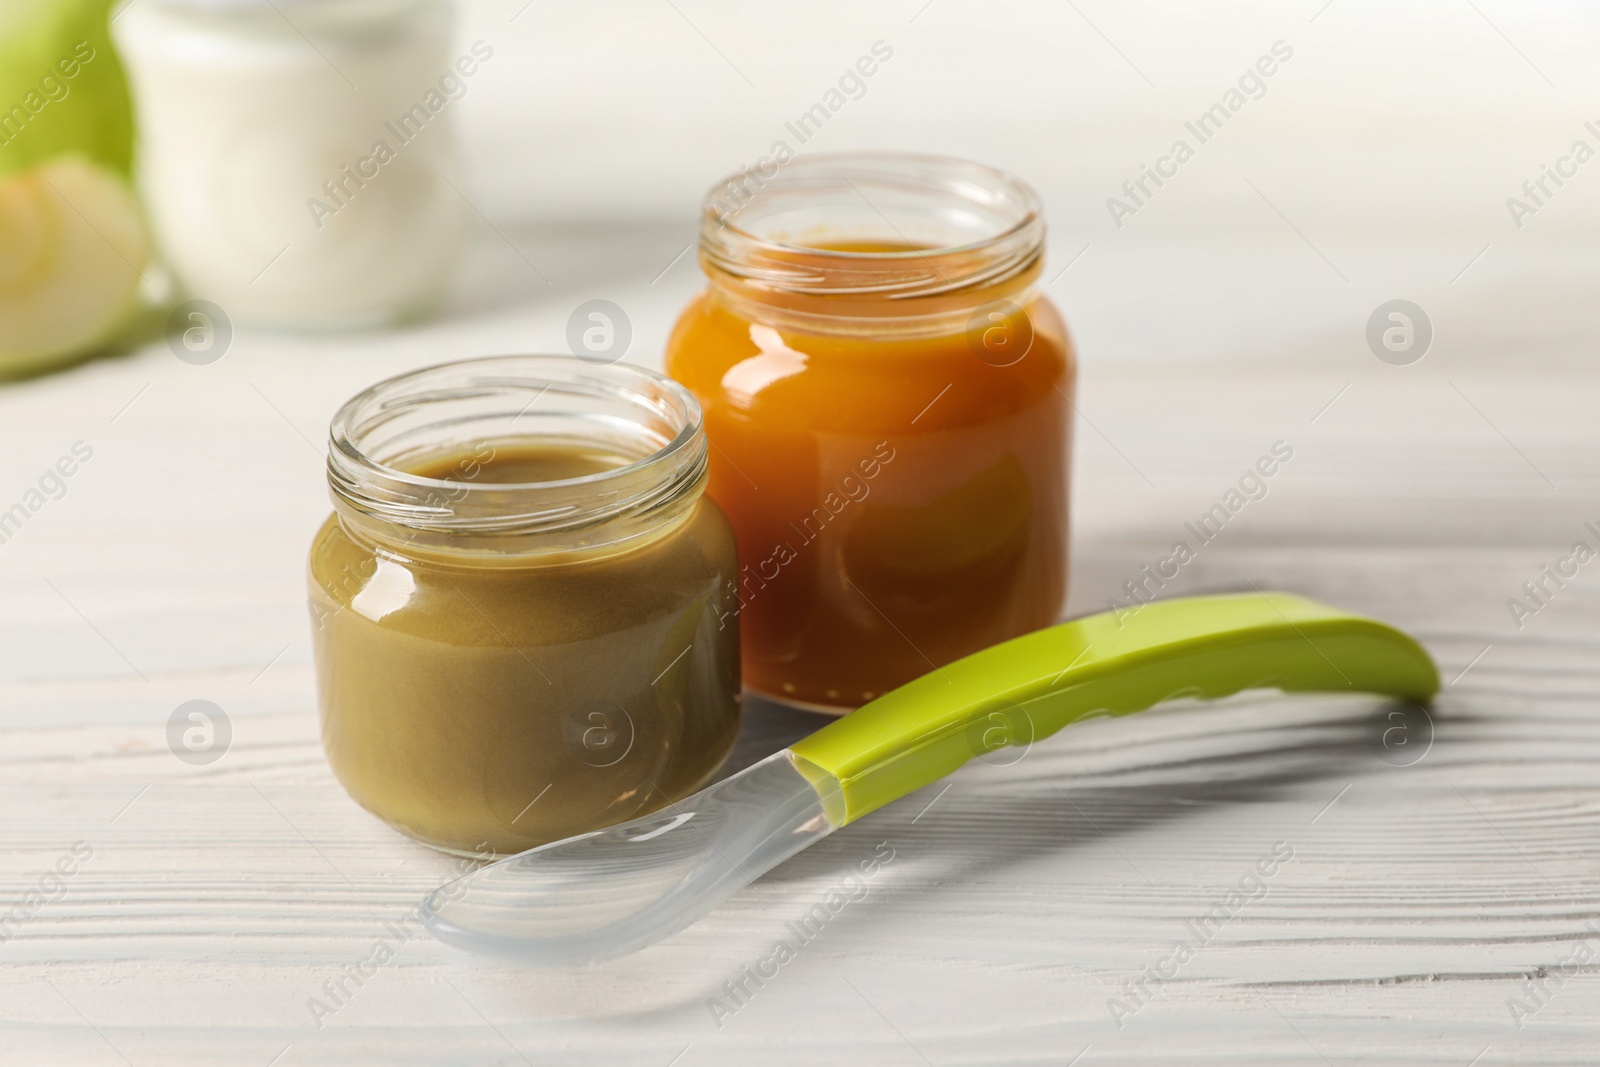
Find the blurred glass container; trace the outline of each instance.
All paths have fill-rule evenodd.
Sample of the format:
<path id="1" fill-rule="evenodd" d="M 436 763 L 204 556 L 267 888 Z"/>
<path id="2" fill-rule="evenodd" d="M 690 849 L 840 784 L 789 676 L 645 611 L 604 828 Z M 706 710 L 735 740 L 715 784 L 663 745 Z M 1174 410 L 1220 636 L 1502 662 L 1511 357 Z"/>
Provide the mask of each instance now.
<path id="1" fill-rule="evenodd" d="M 138 119 L 137 177 L 162 254 L 190 295 L 212 300 L 237 321 L 287 328 L 343 328 L 377 324 L 418 316 L 442 299 L 458 243 L 462 205 L 456 189 L 452 112 L 494 50 L 480 42 L 451 61 L 453 10 L 448 0 L 143 0 L 125 7 L 112 29 L 132 82 Z"/>

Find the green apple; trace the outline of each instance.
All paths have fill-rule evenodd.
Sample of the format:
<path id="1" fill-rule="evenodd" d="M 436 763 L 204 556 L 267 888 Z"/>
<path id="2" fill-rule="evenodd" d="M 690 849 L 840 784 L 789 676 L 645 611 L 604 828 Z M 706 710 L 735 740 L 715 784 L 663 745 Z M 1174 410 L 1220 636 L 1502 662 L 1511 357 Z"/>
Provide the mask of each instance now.
<path id="1" fill-rule="evenodd" d="M 123 71 L 108 35 L 111 0 L 0 0 L 0 377 L 36 372 L 90 353 L 113 339 L 140 307 L 139 286 L 152 257 L 142 214 L 128 183 L 134 134 L 132 107 Z"/>
<path id="2" fill-rule="evenodd" d="M 12 376 L 36 372 L 96 349 L 114 336 L 139 309 L 141 274 L 150 260 L 149 247 L 136 200 L 126 182 L 113 173 L 79 157 L 63 157 L 0 180 L 0 375 Z"/>

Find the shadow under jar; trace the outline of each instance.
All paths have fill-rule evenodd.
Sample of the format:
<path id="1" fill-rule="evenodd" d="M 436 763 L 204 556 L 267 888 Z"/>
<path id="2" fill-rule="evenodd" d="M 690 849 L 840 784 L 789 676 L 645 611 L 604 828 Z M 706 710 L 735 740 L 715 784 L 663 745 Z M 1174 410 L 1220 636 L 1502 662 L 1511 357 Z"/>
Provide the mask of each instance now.
<path id="1" fill-rule="evenodd" d="M 467 854 L 507 854 L 632 818 L 696 791 L 717 772 L 733 744 L 739 719 L 739 654 L 734 612 L 735 545 L 727 520 L 704 493 L 708 449 L 696 400 L 677 384 L 653 372 L 562 357 L 506 356 L 439 365 L 383 381 L 346 402 L 331 422 L 328 478 L 335 509 L 311 546 L 309 584 L 323 739 L 330 765 L 352 798 L 397 829 L 436 848 Z"/>
<path id="2" fill-rule="evenodd" d="M 711 283 L 682 313 L 669 343 L 666 369 L 700 399 L 712 448 L 709 493 L 725 510 L 737 534 L 742 565 L 739 584 L 745 686 L 779 700 L 845 711 L 952 660 L 1056 621 L 1066 593 L 1068 475 L 1075 362 L 1066 328 L 1050 301 L 1034 288 L 1042 266 L 1044 226 L 1038 195 L 1014 176 L 976 164 L 932 156 L 850 152 L 793 160 L 772 175 L 742 171 L 711 191 L 701 215 L 700 262 Z"/>

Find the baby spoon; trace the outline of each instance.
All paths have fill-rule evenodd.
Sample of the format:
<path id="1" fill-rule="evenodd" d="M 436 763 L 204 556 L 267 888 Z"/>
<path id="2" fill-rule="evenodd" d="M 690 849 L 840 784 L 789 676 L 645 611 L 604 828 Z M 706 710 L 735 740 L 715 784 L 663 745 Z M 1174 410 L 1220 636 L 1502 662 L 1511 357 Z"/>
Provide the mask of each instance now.
<path id="1" fill-rule="evenodd" d="M 681 930 L 779 863 L 851 822 L 954 771 L 969 759 L 1006 745 L 1027 745 L 1087 716 L 1128 714 L 1176 697 L 1218 698 L 1247 689 L 1376 693 L 1424 702 L 1439 689 L 1435 665 L 1418 643 L 1394 628 L 1290 594 L 1272 593 L 1159 600 L 1133 611 L 1096 614 L 1025 635 L 935 669 L 743 771 L 646 817 L 542 846 L 484 867 L 438 889 L 424 903 L 425 920 L 439 938 L 456 946 L 540 965 L 587 964 L 635 952 Z"/>

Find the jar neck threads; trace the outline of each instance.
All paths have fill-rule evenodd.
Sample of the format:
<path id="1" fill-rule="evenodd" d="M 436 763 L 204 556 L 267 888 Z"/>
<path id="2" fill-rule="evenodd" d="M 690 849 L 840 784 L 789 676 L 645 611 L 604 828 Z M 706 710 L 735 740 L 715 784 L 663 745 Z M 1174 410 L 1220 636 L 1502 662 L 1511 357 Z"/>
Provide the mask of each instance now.
<path id="1" fill-rule="evenodd" d="M 706 483 L 707 446 L 699 403 L 680 385 L 654 372 L 622 365 L 602 366 L 563 356 L 502 356 L 435 365 L 379 382 L 346 402 L 331 422 L 327 468 L 330 491 L 336 510 L 352 531 L 389 547 L 430 553 L 517 556 L 614 550 L 670 528 L 690 513 Z M 496 448 L 519 443 L 591 449 L 632 460 L 594 474 L 549 481 L 516 483 L 473 479 L 480 466 L 492 462 Z M 463 468 L 446 479 L 411 473 L 425 462 L 460 454 Z"/>
<path id="2" fill-rule="evenodd" d="M 715 288 L 733 300 L 787 312 L 800 320 L 853 319 L 929 320 L 966 313 L 983 304 L 1009 300 L 1019 303 L 1041 269 L 1045 232 L 1041 201 L 1028 184 L 1003 171 L 955 159 L 911 154 L 864 152 L 809 156 L 775 168 L 771 176 L 747 169 L 724 180 L 706 195 L 700 220 L 700 260 Z"/>

